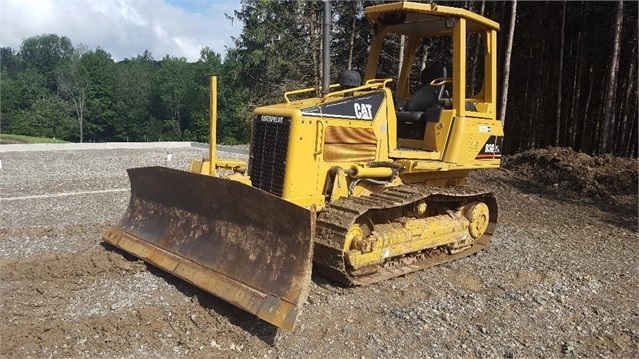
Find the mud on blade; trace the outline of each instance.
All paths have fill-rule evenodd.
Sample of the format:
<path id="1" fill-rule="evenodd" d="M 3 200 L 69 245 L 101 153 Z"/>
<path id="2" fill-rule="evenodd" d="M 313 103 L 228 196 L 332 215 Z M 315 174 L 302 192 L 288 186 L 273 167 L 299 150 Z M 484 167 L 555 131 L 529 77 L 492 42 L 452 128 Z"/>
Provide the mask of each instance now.
<path id="1" fill-rule="evenodd" d="M 117 226 L 110 228 L 104 236 L 104 240 L 217 296 L 279 327 L 289 330 L 294 328 L 295 320 L 308 293 L 311 273 L 313 236 L 315 223 L 313 214 L 309 211 L 262 191 L 238 182 L 161 167 L 128 169 L 131 186 L 131 195 L 129 207 Z"/>

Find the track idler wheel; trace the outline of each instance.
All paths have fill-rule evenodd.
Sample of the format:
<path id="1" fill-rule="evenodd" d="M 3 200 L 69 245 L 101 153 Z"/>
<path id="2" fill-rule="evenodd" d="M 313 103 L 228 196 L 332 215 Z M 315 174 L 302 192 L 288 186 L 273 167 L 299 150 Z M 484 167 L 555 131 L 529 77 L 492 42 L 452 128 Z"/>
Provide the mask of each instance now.
<path id="1" fill-rule="evenodd" d="M 485 203 L 481 202 L 477 202 L 468 206 L 464 212 L 464 216 L 470 222 L 469 227 L 469 232 L 471 236 L 475 239 L 480 238 L 485 232 L 488 226 L 489 222 L 489 208 Z"/>

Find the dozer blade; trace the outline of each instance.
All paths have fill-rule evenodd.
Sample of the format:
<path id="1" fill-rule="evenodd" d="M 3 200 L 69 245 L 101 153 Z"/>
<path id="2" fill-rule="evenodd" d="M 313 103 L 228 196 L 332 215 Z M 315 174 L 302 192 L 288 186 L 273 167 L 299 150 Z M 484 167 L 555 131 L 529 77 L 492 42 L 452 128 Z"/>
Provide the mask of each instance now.
<path id="1" fill-rule="evenodd" d="M 295 320 L 308 293 L 311 278 L 312 252 L 315 218 L 312 212 L 272 195 L 239 182 L 160 167 L 128 169 L 131 187 L 130 205 L 120 222 L 105 233 L 104 240 L 145 261 L 171 273 L 277 326 L 290 331 L 294 328 Z"/>

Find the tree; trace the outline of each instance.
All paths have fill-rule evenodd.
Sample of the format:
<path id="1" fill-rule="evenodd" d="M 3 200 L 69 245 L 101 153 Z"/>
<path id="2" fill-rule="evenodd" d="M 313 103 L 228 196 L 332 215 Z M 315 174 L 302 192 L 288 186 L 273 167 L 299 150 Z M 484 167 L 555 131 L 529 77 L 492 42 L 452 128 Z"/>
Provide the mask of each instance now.
<path id="1" fill-rule="evenodd" d="M 83 142 L 84 117 L 86 110 L 87 95 L 89 84 L 88 75 L 82 65 L 81 60 L 85 53 L 86 49 L 82 47 L 78 47 L 76 51 L 63 66 L 60 71 L 58 82 L 59 87 L 62 93 L 71 103 L 75 112 L 79 129 L 79 142 Z"/>
<path id="2" fill-rule="evenodd" d="M 193 89 L 192 85 L 193 81 L 192 73 L 189 69 L 189 65 L 185 58 L 181 58 L 169 57 L 168 55 L 160 62 L 160 66 L 156 74 L 155 87 L 161 106 L 161 112 L 156 112 L 163 121 L 162 125 L 164 134 L 172 139 L 179 139 L 186 124 L 188 114 L 184 110 L 189 97 L 188 96 Z"/>
<path id="3" fill-rule="evenodd" d="M 313 2 L 243 0 L 241 10 L 235 12 L 235 17 L 244 22 L 243 32 L 235 41 L 236 48 L 233 54 L 238 65 L 237 86 L 252 90 L 250 107 L 280 102 L 285 91 L 308 86 L 316 82 L 315 76 L 318 72 L 318 66 L 313 66 L 316 54 L 313 49 L 319 49 L 317 38 L 313 38 L 310 29 L 312 24 L 303 16 L 312 8 L 321 6 Z"/>
<path id="4" fill-rule="evenodd" d="M 45 77 L 33 69 L 28 69 L 17 73 L 11 77 L 5 74 L 4 72 L 0 74 L 0 92 L 1 96 L 0 107 L 3 130 L 6 133 L 19 133 L 17 129 L 24 128 L 24 123 L 19 115 L 23 112 L 30 109 L 35 102 L 50 95 L 45 86 Z"/>
<path id="5" fill-rule="evenodd" d="M 510 73 L 510 63 L 512 51 L 514 34 L 516 19 L 516 14 L 517 0 L 512 0 L 509 28 L 508 38 L 508 42 L 505 50 L 503 70 L 503 77 L 502 94 L 500 106 L 500 110 L 498 119 L 503 123 L 505 122 L 507 101 L 508 99 L 508 92 Z"/>
<path id="6" fill-rule="evenodd" d="M 69 38 L 65 36 L 60 36 L 53 34 L 46 34 L 25 39 L 21 45 L 19 53 L 22 63 L 25 68 L 34 70 L 42 74 L 45 78 L 45 87 L 51 91 L 57 91 L 57 86 L 58 68 L 74 54 L 74 48 Z"/>
<path id="7" fill-rule="evenodd" d="M 601 145 L 600 152 L 605 153 L 609 153 L 612 149 L 611 128 L 615 119 L 615 100 L 617 88 L 617 74 L 619 70 L 620 39 L 622 30 L 623 12 L 623 0 L 618 0 L 617 5 L 617 9 L 615 18 L 613 46 L 611 58 L 612 61 L 609 68 L 608 84 L 605 99 L 603 122 L 601 137 Z"/>
<path id="8" fill-rule="evenodd" d="M 73 127 L 73 120 L 68 103 L 57 96 L 53 95 L 49 95 L 35 101 L 29 109 L 19 111 L 16 115 L 11 127 L 11 132 L 40 137 L 57 138 L 59 139 L 68 138 L 72 135 Z"/>
<path id="9" fill-rule="evenodd" d="M 10 47 L 0 47 L 0 70 L 4 75 L 9 76 L 14 76 L 19 70 L 20 60 L 15 50 Z"/>
<path id="10" fill-rule="evenodd" d="M 115 138 L 111 125 L 115 120 L 118 115 L 114 112 L 115 92 L 115 81 L 114 70 L 115 66 L 110 54 L 99 47 L 94 50 L 87 51 L 82 55 L 80 64 L 87 80 L 86 105 L 86 111 L 84 125 L 84 136 L 95 139 L 102 138 L 106 140 L 112 140 Z"/>
<path id="11" fill-rule="evenodd" d="M 159 139 L 161 135 L 160 127 L 157 120 L 150 111 L 152 102 L 152 92 L 154 84 L 154 75 L 157 65 L 149 51 L 145 51 L 143 54 L 133 59 L 127 59 L 114 65 L 114 86 L 113 103 L 115 115 L 106 130 L 114 140 L 138 140 Z"/>
<path id="12" fill-rule="evenodd" d="M 555 126 L 555 140 L 554 142 L 555 146 L 559 146 L 560 133 L 561 117 L 561 104 L 562 86 L 563 78 L 564 56 L 565 32 L 566 5 L 566 1 L 564 0 L 562 10 L 562 18 L 560 35 L 561 39 L 559 60 L 559 71 L 557 79 L 557 98 Z"/>

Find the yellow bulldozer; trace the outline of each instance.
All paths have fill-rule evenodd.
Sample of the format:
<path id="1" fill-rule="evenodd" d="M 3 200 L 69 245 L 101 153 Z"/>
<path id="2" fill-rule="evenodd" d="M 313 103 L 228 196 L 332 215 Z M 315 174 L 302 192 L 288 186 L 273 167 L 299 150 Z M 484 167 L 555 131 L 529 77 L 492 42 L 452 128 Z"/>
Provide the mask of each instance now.
<path id="1" fill-rule="evenodd" d="M 131 187 L 130 204 L 121 221 L 105 233 L 104 240 L 227 301 L 279 327 L 291 331 L 309 290 L 312 270 L 350 286 L 373 283 L 474 254 L 488 245 L 498 220 L 496 199 L 490 192 L 465 186 L 466 176 L 475 169 L 499 168 L 503 135 L 502 123 L 496 118 L 497 23 L 467 10 L 425 3 L 399 2 L 371 6 L 364 9 L 373 37 L 364 80 L 354 71 L 345 71 L 339 83 L 331 85 L 326 70 L 320 87 L 285 92 L 283 102 L 254 109 L 249 163 L 217 158 L 215 137 L 216 115 L 216 78 L 211 79 L 211 135 L 209 159 L 193 159 L 188 172 L 161 167 L 129 168 Z M 404 46 L 398 80 L 377 77 L 384 41 L 390 37 L 404 36 Z M 479 47 L 483 78 L 475 90 L 467 82 L 469 45 L 471 38 Z M 450 46 L 439 53 L 449 62 L 419 61 L 429 40 Z M 324 69 L 328 69 L 328 34 L 324 31 Z M 330 4 L 326 1 L 324 20 L 330 27 Z"/>

